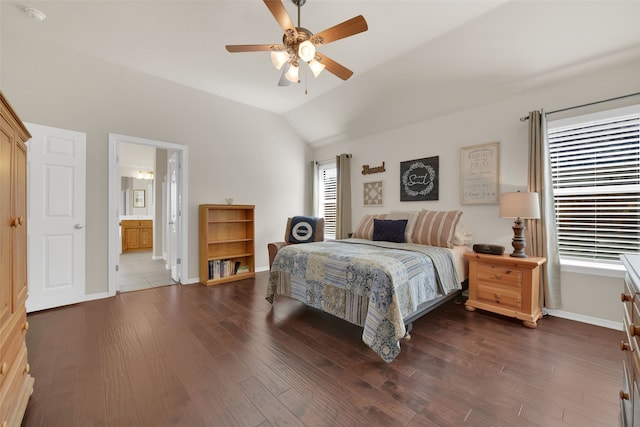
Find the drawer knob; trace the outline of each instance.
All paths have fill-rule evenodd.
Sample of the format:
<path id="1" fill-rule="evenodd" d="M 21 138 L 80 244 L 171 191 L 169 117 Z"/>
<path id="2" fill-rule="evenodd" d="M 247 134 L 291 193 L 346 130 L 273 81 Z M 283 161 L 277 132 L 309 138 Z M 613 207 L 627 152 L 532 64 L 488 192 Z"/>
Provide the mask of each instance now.
<path id="1" fill-rule="evenodd" d="M 23 326 L 23 331 L 26 331 L 24 332 L 28 331 L 29 327 L 29 322 L 27 321 L 26 320 Z"/>
<path id="2" fill-rule="evenodd" d="M 631 348 L 629 343 L 627 343 L 623 341 L 621 341 L 620 346 L 621 350 L 624 351 L 630 351 Z"/>
<path id="3" fill-rule="evenodd" d="M 4 361 L 0 367 L 0 373 L 1 375 L 5 375 L 8 371 L 8 363 Z"/>
<path id="4" fill-rule="evenodd" d="M 496 299 L 496 303 L 497 301 L 498 303 L 501 298 L 501 294 L 496 293 L 495 295 L 494 293 L 494 298 Z"/>
<path id="5" fill-rule="evenodd" d="M 628 294 L 622 293 L 621 296 L 621 300 L 622 302 L 631 301 L 633 300 L 633 298 L 632 296 Z"/>
<path id="6" fill-rule="evenodd" d="M 23 373 L 28 374 L 30 371 L 30 365 L 31 364 L 27 363 L 24 368 Z"/>
<path id="7" fill-rule="evenodd" d="M 629 395 L 628 393 L 624 391 L 620 391 L 619 395 L 621 400 L 629 400 Z"/>
<path id="8" fill-rule="evenodd" d="M 629 332 L 631 336 L 633 336 L 640 335 L 640 327 L 634 324 L 631 324 L 629 328 Z"/>

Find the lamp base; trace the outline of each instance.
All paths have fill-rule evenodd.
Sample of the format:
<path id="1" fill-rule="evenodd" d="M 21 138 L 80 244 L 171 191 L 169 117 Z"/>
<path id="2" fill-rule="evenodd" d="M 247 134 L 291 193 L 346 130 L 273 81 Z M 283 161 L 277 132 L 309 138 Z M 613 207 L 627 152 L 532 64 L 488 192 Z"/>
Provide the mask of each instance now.
<path id="1" fill-rule="evenodd" d="M 526 226 L 525 226 L 520 218 L 517 218 L 512 228 L 514 232 L 514 236 L 512 240 L 512 245 L 514 249 L 513 253 L 510 254 L 511 257 L 523 258 L 527 258 L 528 256 L 524 251 L 526 245 L 526 241 L 524 235 L 524 231 L 526 230 Z"/>

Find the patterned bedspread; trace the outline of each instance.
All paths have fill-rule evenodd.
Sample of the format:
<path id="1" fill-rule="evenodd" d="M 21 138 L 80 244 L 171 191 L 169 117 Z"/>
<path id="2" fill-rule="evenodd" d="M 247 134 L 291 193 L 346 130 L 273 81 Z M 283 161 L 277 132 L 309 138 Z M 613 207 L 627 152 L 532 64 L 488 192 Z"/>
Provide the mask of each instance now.
<path id="1" fill-rule="evenodd" d="M 400 340 L 406 333 L 403 319 L 415 312 L 420 304 L 461 288 L 454 266 L 451 252 L 444 248 L 412 244 L 383 242 L 355 239 L 290 245 L 279 250 L 272 266 L 267 291 L 267 300 L 272 303 L 276 294 L 294 298 L 306 304 L 363 327 L 363 341 L 387 362 L 391 362 L 400 352 Z"/>

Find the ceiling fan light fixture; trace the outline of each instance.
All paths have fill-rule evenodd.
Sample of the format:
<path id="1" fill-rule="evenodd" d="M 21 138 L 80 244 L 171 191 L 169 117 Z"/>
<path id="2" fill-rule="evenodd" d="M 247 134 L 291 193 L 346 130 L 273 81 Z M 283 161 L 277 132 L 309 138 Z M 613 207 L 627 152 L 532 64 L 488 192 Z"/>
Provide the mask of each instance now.
<path id="1" fill-rule="evenodd" d="M 284 81 L 299 83 L 299 66 L 301 62 L 306 62 L 316 77 L 326 68 L 328 72 L 345 81 L 353 75 L 352 71 L 317 51 L 316 46 L 325 46 L 330 43 L 361 33 L 368 30 L 368 25 L 362 14 L 314 34 L 301 26 L 300 10 L 307 0 L 289 0 L 297 6 L 298 18 L 298 25 L 296 26 L 288 13 L 282 0 L 263 0 L 283 32 L 281 44 L 260 44 L 226 45 L 226 50 L 231 53 L 240 52 L 257 52 L 270 51 L 272 62 L 277 69 L 282 71 L 279 86 L 284 85 Z"/>
<path id="2" fill-rule="evenodd" d="M 299 44 L 298 49 L 298 54 L 299 58 L 306 62 L 311 61 L 315 56 L 315 46 L 309 40 L 305 40 Z"/>
<path id="3" fill-rule="evenodd" d="M 285 78 L 289 81 L 293 83 L 298 83 L 299 81 L 299 68 L 298 64 L 291 64 L 291 65 L 285 74 Z"/>
<path id="4" fill-rule="evenodd" d="M 325 65 L 321 63 L 315 59 L 312 59 L 312 60 L 308 62 L 308 64 L 315 78 L 316 76 L 316 79 L 325 68 Z"/>
<path id="5" fill-rule="evenodd" d="M 272 50 L 271 53 L 271 59 L 273 64 L 275 68 L 279 70 L 282 69 L 283 65 L 289 60 L 289 55 L 286 51 L 282 50 Z"/>

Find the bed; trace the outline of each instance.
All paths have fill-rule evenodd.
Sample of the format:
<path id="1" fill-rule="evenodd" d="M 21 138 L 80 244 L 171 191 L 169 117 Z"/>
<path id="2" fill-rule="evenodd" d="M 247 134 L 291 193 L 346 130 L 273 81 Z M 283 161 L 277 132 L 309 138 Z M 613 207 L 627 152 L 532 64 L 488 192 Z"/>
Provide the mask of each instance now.
<path id="1" fill-rule="evenodd" d="M 400 352 L 400 341 L 406 334 L 414 320 L 460 293 L 462 283 L 467 276 L 463 254 L 471 250 L 466 246 L 449 244 L 445 247 L 413 243 L 374 240 L 369 234 L 355 232 L 355 238 L 340 240 L 286 246 L 277 253 L 271 269 L 266 298 L 273 305 L 276 294 L 293 298 L 307 305 L 331 314 L 363 328 L 362 341 L 388 363 L 394 360 Z"/>

